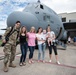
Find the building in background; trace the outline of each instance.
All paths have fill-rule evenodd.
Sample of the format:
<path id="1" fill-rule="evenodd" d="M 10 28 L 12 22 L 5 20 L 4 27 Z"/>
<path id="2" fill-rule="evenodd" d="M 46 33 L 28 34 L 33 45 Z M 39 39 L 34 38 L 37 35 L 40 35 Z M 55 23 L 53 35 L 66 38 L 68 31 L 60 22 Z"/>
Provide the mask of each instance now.
<path id="1" fill-rule="evenodd" d="M 68 37 L 69 36 L 72 38 L 76 37 L 76 12 L 71 12 L 73 13 L 63 13 L 57 14 L 61 17 L 65 30 L 67 30 Z"/>

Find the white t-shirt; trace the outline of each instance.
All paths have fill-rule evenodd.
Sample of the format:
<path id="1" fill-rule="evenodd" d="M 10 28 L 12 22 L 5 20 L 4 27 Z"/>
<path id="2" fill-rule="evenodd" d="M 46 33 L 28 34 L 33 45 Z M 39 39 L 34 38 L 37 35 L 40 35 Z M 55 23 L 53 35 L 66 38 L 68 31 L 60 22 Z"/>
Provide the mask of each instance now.
<path id="1" fill-rule="evenodd" d="M 40 34 L 36 34 L 36 37 L 40 39 L 40 40 L 44 39 L 42 37 L 42 33 Z M 38 45 L 41 44 L 43 44 L 41 43 L 43 42 L 38 40 Z"/>
<path id="2" fill-rule="evenodd" d="M 50 34 L 50 39 L 53 39 L 55 34 L 52 30 L 51 32 L 47 32 L 47 35 Z M 55 42 L 55 39 L 52 41 Z"/>

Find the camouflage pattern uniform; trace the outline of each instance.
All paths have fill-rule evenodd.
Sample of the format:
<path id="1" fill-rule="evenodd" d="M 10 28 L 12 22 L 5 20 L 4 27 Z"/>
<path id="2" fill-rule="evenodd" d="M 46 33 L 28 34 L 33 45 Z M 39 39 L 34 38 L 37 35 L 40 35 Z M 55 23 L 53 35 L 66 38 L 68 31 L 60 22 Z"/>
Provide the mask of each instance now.
<path id="1" fill-rule="evenodd" d="M 14 61 L 15 58 L 15 53 L 16 53 L 16 40 L 17 40 L 18 31 L 20 30 L 15 28 L 15 26 L 12 31 L 14 31 L 12 34 L 12 35 L 10 35 L 9 40 L 5 45 L 3 50 L 4 51 L 4 55 L 6 56 L 4 57 L 4 63 L 6 64 L 6 63 L 8 63 L 9 59 L 11 63 L 12 61 Z M 3 39 L 5 39 L 5 37 L 10 31 L 11 30 L 11 27 L 7 28 L 6 32 L 5 33 L 3 37 Z M 15 30 L 15 31 L 14 30 Z"/>

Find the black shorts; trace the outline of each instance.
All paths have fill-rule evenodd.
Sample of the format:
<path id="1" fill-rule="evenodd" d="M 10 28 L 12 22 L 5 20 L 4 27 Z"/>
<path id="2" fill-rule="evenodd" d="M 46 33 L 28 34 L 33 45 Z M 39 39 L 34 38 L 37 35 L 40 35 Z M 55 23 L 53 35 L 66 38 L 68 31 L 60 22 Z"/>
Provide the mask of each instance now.
<path id="1" fill-rule="evenodd" d="M 57 51 L 57 47 L 53 45 L 48 46 L 49 48 L 49 54 L 52 54 L 52 48 L 54 51 L 55 55 L 58 55 Z"/>

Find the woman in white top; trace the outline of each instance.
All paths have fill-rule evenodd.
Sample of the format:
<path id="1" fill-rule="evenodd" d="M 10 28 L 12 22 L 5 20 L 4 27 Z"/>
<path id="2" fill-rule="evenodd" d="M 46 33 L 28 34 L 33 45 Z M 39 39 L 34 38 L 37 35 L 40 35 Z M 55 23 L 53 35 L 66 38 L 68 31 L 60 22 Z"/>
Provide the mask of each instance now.
<path id="1" fill-rule="evenodd" d="M 43 34 L 42 32 L 42 28 L 40 26 L 38 29 L 38 33 L 36 34 L 38 45 L 38 50 L 39 48 L 38 52 L 39 50 L 38 57 L 38 62 L 40 62 L 40 58 L 42 53 L 42 61 L 45 62 L 44 59 L 45 54 L 45 50 L 46 44 L 45 43 L 46 39 L 44 34 L 46 34 L 46 30 L 44 30 Z"/>
<path id="2" fill-rule="evenodd" d="M 59 60 L 58 62 L 58 57 L 57 48 L 55 42 L 55 33 L 52 31 L 51 30 L 48 26 L 47 31 L 47 38 L 50 38 L 50 43 L 49 41 L 50 45 L 48 45 L 49 49 L 49 55 L 50 59 L 49 62 L 51 62 L 52 52 L 52 47 L 54 51 L 57 64 L 60 64 Z M 48 33 L 50 33 L 49 37 L 48 34 Z"/>

